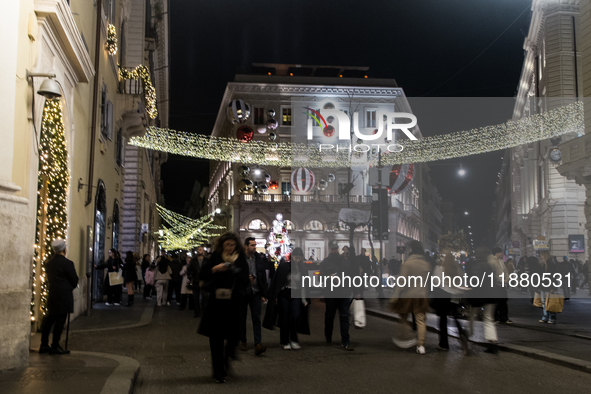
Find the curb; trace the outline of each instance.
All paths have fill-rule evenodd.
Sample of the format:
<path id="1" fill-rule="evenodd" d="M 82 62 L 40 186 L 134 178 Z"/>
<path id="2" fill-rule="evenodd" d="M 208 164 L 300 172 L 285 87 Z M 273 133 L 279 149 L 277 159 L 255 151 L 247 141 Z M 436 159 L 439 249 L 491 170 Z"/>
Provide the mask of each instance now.
<path id="1" fill-rule="evenodd" d="M 498 349 L 535 359 L 547 362 L 583 372 L 591 374 L 591 362 L 544 351 L 517 345 L 509 344 L 499 344 Z M 389 313 L 368 308 L 366 311 L 367 314 L 380 318 L 397 322 L 401 319 Z M 432 326 L 427 325 L 427 331 L 437 333 L 440 331 Z M 479 346 L 485 346 L 487 343 L 477 342 L 470 340 L 470 342 Z M 450 336 L 455 337 L 455 335 L 449 334 Z"/>
<path id="2" fill-rule="evenodd" d="M 80 333 L 89 332 L 103 331 L 125 329 L 134 328 L 144 326 L 150 324 L 152 319 L 156 304 L 153 304 L 151 307 L 148 303 L 144 308 L 139 322 L 127 325 L 106 327 L 101 328 L 87 329 L 70 330 L 70 332 Z"/>
<path id="3" fill-rule="evenodd" d="M 111 374 L 107 379 L 103 387 L 100 392 L 100 394 L 131 394 L 139 372 L 140 366 L 139 361 L 129 357 L 121 356 L 112 354 L 77 351 L 72 351 L 71 355 L 100 357 L 110 359 L 116 361 L 119 365 Z"/>

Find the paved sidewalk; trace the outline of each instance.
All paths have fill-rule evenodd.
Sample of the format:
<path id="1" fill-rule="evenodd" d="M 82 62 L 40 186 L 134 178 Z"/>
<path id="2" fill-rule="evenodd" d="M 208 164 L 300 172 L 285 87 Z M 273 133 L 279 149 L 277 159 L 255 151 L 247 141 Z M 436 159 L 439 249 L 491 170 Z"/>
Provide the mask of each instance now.
<path id="1" fill-rule="evenodd" d="M 38 353 L 41 335 L 37 333 L 31 336 L 30 346 L 29 367 L 22 369 L 0 372 L 0 391 L 4 394 L 36 394 L 45 393 L 76 394 L 83 390 L 85 394 L 129 394 L 132 390 L 139 371 L 139 362 L 133 358 L 112 354 L 76 351 L 61 356 Z M 95 304 L 90 316 L 80 316 L 70 322 L 70 333 L 78 333 L 125 329 L 144 326 L 151 322 L 156 300 L 145 300 L 140 296 L 132 307 L 118 306 L 107 306 L 103 303 Z M 65 347 L 65 330 L 62 336 L 62 347 Z M 72 335 L 70 335 L 70 351 L 72 348 Z"/>
<path id="2" fill-rule="evenodd" d="M 509 299 L 509 315 L 514 324 L 497 324 L 497 330 L 501 349 L 566 366 L 591 373 L 591 299 L 587 298 L 566 300 L 564 313 L 558 315 L 558 324 L 552 325 L 537 322 L 541 316 L 541 309 L 532 306 L 529 299 Z M 392 320 L 398 320 L 398 315 L 388 312 L 388 300 L 366 299 L 367 313 Z M 470 338 L 473 343 L 486 344 L 483 334 L 482 321 L 475 322 L 474 335 Z M 427 313 L 427 325 L 430 331 L 438 331 L 438 318 L 435 314 Z M 451 319 L 448 323 L 449 334 L 457 338 L 457 332 Z"/>

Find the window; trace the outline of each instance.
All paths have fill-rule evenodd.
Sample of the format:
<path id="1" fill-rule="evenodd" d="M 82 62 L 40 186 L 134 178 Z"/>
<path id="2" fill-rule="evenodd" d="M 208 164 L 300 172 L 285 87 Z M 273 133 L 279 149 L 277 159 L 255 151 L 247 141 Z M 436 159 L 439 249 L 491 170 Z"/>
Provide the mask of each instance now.
<path id="1" fill-rule="evenodd" d="M 248 229 L 251 230 L 267 230 L 267 228 L 266 223 L 259 219 L 253 219 L 248 225 Z"/>
<path id="2" fill-rule="evenodd" d="M 281 185 L 282 190 L 282 194 L 286 195 L 290 195 L 291 193 L 291 183 L 289 182 L 282 182 Z"/>
<path id="3" fill-rule="evenodd" d="M 291 126 L 292 124 L 292 116 L 291 118 L 292 112 L 292 108 L 290 107 L 282 107 L 282 125 L 285 126 Z"/>
<path id="4" fill-rule="evenodd" d="M 330 103 L 326 103 L 323 107 L 325 109 L 333 109 L 335 108 L 334 104 L 333 104 L 329 102 Z"/>
<path id="5" fill-rule="evenodd" d="M 255 107 L 254 110 L 254 120 L 253 120 L 255 125 L 261 125 L 265 124 L 264 112 L 264 108 L 262 107 Z"/>
<path id="6" fill-rule="evenodd" d="M 312 117 L 312 123 L 313 127 L 319 127 L 318 123 Z M 317 118 L 319 117 L 313 112 L 309 110 L 308 109 L 308 113 L 314 117 Z M 316 111 L 319 113 L 320 113 L 320 109 L 313 109 Z"/>
<path id="7" fill-rule="evenodd" d="M 378 112 L 374 109 L 367 109 L 366 112 L 366 127 L 371 128 L 375 128 L 376 126 L 376 112 Z"/>
<path id="8" fill-rule="evenodd" d="M 316 220 L 312 220 L 308 222 L 305 227 L 305 230 L 314 231 L 320 231 L 324 230 L 324 226 L 320 221 Z"/>
<path id="9" fill-rule="evenodd" d="M 290 231 L 295 230 L 295 225 L 289 220 L 284 220 L 284 223 L 287 230 Z"/>
<path id="10" fill-rule="evenodd" d="M 117 133 L 116 146 L 116 151 L 115 149 L 116 157 L 116 164 L 119 166 L 123 166 L 123 162 L 124 138 L 122 134 L 122 129 L 120 128 Z"/>
<path id="11" fill-rule="evenodd" d="M 106 85 L 103 85 L 103 88 L 101 96 L 101 132 L 102 136 L 106 139 L 113 140 L 113 105 L 111 101 L 107 100 L 107 94 Z"/>

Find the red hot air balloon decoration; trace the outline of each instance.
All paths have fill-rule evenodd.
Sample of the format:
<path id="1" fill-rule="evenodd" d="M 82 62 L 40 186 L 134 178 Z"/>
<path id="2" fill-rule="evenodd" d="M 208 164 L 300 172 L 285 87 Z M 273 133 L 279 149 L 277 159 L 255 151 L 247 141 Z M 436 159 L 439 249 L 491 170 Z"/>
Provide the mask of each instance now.
<path id="1" fill-rule="evenodd" d="M 248 126 L 244 125 L 238 128 L 236 134 L 237 139 L 238 139 L 243 142 L 248 142 L 252 140 L 254 133 L 252 129 Z"/>
<path id="2" fill-rule="evenodd" d="M 396 194 L 400 193 L 412 182 L 414 175 L 414 164 L 400 164 L 393 166 L 390 172 L 390 189 L 392 194 Z"/>

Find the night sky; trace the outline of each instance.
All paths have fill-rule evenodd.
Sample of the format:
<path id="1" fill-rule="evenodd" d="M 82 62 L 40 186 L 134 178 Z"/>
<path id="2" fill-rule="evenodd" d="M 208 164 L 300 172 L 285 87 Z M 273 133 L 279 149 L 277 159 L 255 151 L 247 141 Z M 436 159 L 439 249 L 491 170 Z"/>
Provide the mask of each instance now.
<path id="1" fill-rule="evenodd" d="M 501 123 L 509 119 L 524 57 L 523 43 L 529 27 L 531 0 L 369 0 L 363 1 L 329 0 L 301 1 L 171 0 L 171 87 L 170 128 L 204 134 L 211 133 L 226 85 L 238 72 L 248 72 L 252 63 L 283 63 L 354 66 L 369 66 L 369 78 L 394 78 L 408 97 L 507 97 L 491 113 L 477 119 L 465 115 L 472 112 L 458 105 L 444 116 L 431 111 L 427 117 L 416 112 L 423 135 L 439 134 L 491 124 Z M 485 237 L 489 234 L 495 185 L 503 151 L 433 163 L 431 174 L 443 198 L 452 200 L 462 214 L 462 225 L 472 224 L 475 244 L 491 246 Z M 208 162 L 172 156 L 161 168 L 167 207 L 180 212 L 189 198 L 195 179 L 207 184 Z M 468 172 L 466 178 L 456 176 L 460 163 Z M 463 216 L 464 209 L 471 213 L 467 218 Z"/>

